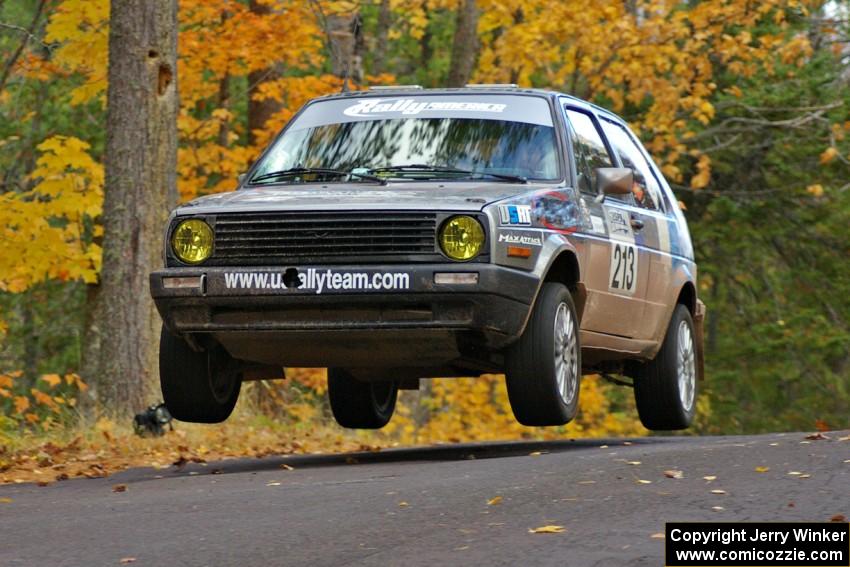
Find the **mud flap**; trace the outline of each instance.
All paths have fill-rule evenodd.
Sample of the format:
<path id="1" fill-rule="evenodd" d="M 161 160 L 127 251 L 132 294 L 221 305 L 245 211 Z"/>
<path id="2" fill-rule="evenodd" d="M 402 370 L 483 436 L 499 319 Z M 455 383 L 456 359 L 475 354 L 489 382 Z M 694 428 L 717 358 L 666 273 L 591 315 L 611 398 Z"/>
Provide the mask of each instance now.
<path id="1" fill-rule="evenodd" d="M 694 320 L 697 348 L 697 372 L 698 380 L 702 381 L 705 377 L 704 358 L 704 323 L 706 312 L 706 305 L 698 298 Z"/>

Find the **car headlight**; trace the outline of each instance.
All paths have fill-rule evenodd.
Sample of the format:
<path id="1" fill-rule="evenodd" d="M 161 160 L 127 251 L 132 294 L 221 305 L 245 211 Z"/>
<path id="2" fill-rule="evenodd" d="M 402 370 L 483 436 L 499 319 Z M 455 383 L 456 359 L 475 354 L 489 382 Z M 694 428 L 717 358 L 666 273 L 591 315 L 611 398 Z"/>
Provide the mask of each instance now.
<path id="1" fill-rule="evenodd" d="M 454 260 L 463 261 L 475 258 L 481 251 L 485 241 L 484 231 L 480 223 L 474 218 L 470 216 L 461 215 L 452 217 L 443 223 L 440 229 L 439 236 L 440 245 L 445 255 Z"/>
<path id="2" fill-rule="evenodd" d="M 213 247 L 213 231 L 207 223 L 199 219 L 190 219 L 180 222 L 172 232 L 171 243 L 173 252 L 180 261 L 190 264 L 196 264 L 204 261 L 211 255 Z"/>

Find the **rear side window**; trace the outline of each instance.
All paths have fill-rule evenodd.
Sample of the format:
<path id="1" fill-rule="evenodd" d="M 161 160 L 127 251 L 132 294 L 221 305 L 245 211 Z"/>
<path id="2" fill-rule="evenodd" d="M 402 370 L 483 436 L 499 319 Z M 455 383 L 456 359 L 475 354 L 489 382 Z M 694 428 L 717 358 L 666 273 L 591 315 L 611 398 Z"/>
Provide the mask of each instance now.
<path id="1" fill-rule="evenodd" d="M 590 115 L 575 109 L 567 108 L 566 111 L 573 133 L 572 141 L 578 169 L 578 185 L 580 190 L 594 194 L 596 190 L 596 180 L 595 169 L 603 167 L 613 167 L 614 164 L 600 133 Z"/>
<path id="2" fill-rule="evenodd" d="M 602 119 L 602 126 L 607 138 L 620 158 L 624 167 L 632 168 L 634 175 L 633 193 L 637 206 L 651 210 L 663 210 L 660 186 L 645 156 L 624 126 Z"/>

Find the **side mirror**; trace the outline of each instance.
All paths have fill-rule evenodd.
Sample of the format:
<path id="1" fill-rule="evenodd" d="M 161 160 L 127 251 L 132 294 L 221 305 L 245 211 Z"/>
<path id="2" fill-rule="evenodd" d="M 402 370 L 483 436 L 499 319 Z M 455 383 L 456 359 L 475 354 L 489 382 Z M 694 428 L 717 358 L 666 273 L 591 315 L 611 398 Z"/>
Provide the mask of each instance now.
<path id="1" fill-rule="evenodd" d="M 619 168 L 611 167 L 609 168 L 599 168 L 595 169 L 597 189 L 597 201 L 601 202 L 606 195 L 626 195 L 632 193 L 633 179 L 633 171 L 629 168 Z"/>
<path id="2" fill-rule="evenodd" d="M 247 175 L 247 173 L 242 173 L 237 176 L 237 181 L 239 186 L 241 187 L 244 183 L 246 179 Z"/>

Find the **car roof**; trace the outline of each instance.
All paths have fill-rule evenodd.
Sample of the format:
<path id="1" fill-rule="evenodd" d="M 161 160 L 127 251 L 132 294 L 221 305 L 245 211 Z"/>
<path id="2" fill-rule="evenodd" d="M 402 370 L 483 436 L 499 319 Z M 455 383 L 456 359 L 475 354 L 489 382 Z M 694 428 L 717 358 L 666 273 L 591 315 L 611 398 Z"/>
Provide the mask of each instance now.
<path id="1" fill-rule="evenodd" d="M 389 96 L 440 95 L 461 94 L 466 95 L 473 94 L 531 95 L 551 99 L 567 98 L 572 102 L 591 109 L 626 124 L 622 118 L 609 110 L 587 101 L 565 93 L 552 90 L 535 88 L 527 88 L 506 84 L 484 84 L 461 87 L 431 88 L 423 88 L 417 85 L 380 86 L 362 90 L 356 90 L 330 94 L 315 98 L 310 102 L 350 98 Z"/>

